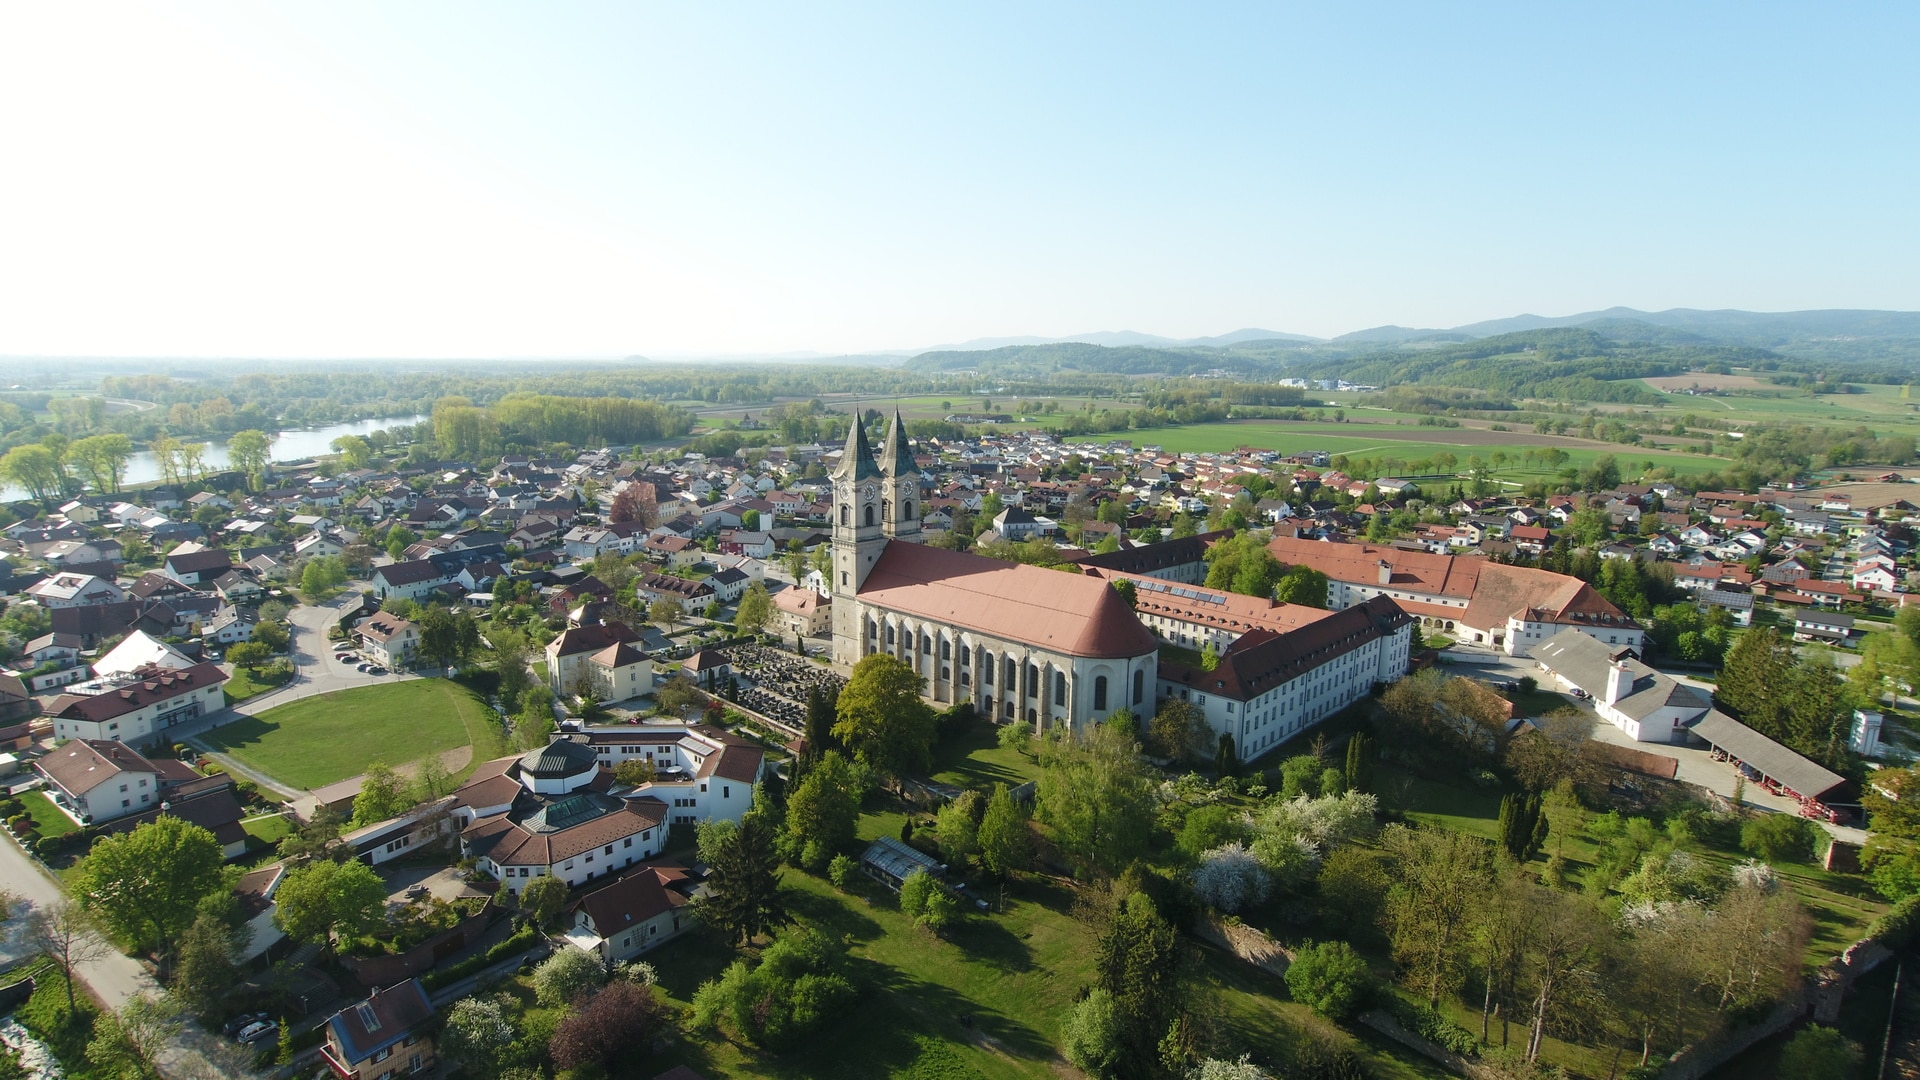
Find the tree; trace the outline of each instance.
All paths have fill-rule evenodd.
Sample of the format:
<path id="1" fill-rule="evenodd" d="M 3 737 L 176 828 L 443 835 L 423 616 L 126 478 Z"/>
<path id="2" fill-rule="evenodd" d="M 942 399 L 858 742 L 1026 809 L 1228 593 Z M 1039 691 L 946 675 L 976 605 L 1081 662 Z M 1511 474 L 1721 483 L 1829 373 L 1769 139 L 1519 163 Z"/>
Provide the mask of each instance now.
<path id="1" fill-rule="evenodd" d="M 816 760 L 829 750 L 839 748 L 832 734 L 836 711 L 835 696 L 837 692 L 816 684 L 809 689 L 804 727 L 805 756 L 811 760 Z"/>
<path id="2" fill-rule="evenodd" d="M 491 1076 L 496 1072 L 504 1055 L 517 1036 L 506 1001 L 498 995 L 490 997 L 469 996 L 456 1001 L 449 1012 L 441 1033 L 438 1048 L 442 1056 L 460 1064 L 475 1076 Z"/>
<path id="3" fill-rule="evenodd" d="M 247 641 L 234 644 L 227 651 L 227 661 L 237 667 L 255 669 L 272 659 L 273 653 L 266 644 L 255 641 Z"/>
<path id="4" fill-rule="evenodd" d="M 1192 877 L 1195 894 L 1206 904 L 1224 913 L 1236 915 L 1265 903 L 1272 888 L 1272 879 L 1260 861 L 1239 840 L 1202 852 L 1199 865 Z"/>
<path id="5" fill-rule="evenodd" d="M 0 476 L 27 490 L 32 499 L 46 504 L 60 494 L 63 472 L 58 458 L 46 447 L 35 443 L 13 447 L 0 457 Z"/>
<path id="6" fill-rule="evenodd" d="M 1807 819 L 1784 813 L 1769 813 L 1748 818 L 1741 826 L 1741 848 L 1769 863 L 1808 862 L 1814 858 L 1819 828 Z"/>
<path id="7" fill-rule="evenodd" d="M 670 1026 L 672 1012 L 652 987 L 625 980 L 612 983 L 592 996 L 583 1006 L 561 1020 L 548 1046 L 556 1067 L 570 1071 L 593 1065 L 608 1066 L 632 1060 L 637 1048 L 651 1047 L 655 1037 Z"/>
<path id="8" fill-rule="evenodd" d="M 736 629 L 743 634 L 758 634 L 767 626 L 773 615 L 773 605 L 764 584 L 755 581 L 743 594 L 738 605 L 735 620 Z"/>
<path id="9" fill-rule="evenodd" d="M 1394 824 L 1382 834 L 1382 846 L 1395 858 L 1395 884 L 1387 896 L 1386 915 L 1395 958 L 1400 962 L 1407 983 L 1423 992 L 1432 1007 L 1437 1008 L 1441 996 L 1458 986 L 1464 975 L 1464 951 L 1473 906 L 1484 893 L 1491 867 L 1486 845 L 1478 839 L 1446 829 L 1414 829 Z"/>
<path id="10" fill-rule="evenodd" d="M 856 833 L 861 793 L 849 762 L 836 751 L 828 751 L 807 769 L 788 797 L 783 845 L 791 862 L 816 871 L 828 862 L 836 852 L 852 843 Z"/>
<path id="11" fill-rule="evenodd" d="M 1373 786 L 1374 768 L 1378 755 L 1375 742 L 1371 736 L 1361 732 L 1353 735 L 1348 742 L 1343 776 L 1345 788 L 1351 791 L 1371 791 Z"/>
<path id="12" fill-rule="evenodd" d="M 655 693 L 656 702 L 662 714 L 681 715 L 686 709 L 698 706 L 704 699 L 704 695 L 692 679 L 683 670 L 672 675 Z"/>
<path id="13" fill-rule="evenodd" d="M 82 907 L 125 946 L 157 952 L 164 972 L 175 940 L 195 921 L 201 899 L 223 887 L 224 852 L 210 831 L 166 814 L 127 833 L 97 839 L 68 877 L 67 885 Z"/>
<path id="14" fill-rule="evenodd" d="M 85 1059 L 93 1074 L 123 1080 L 162 1080 L 158 1057 L 179 1033 L 183 1025 L 176 1004 L 166 999 L 139 994 L 127 1002 L 118 1013 L 103 1011 L 95 1019 L 92 1037 L 86 1046 Z"/>
<path id="15" fill-rule="evenodd" d="M 1538 794 L 1509 794 L 1502 797 L 1499 810 L 1498 827 L 1501 843 L 1507 852 L 1521 862 L 1529 861 L 1543 846 L 1548 830 L 1548 820 L 1542 812 L 1542 797 Z"/>
<path id="16" fill-rule="evenodd" d="M 1773 628 L 1756 628 L 1742 635 L 1727 656 L 1714 691 L 1716 701 L 1756 730 L 1778 741 L 1787 742 L 1785 710 L 1791 699 L 1784 691 L 1791 683 L 1791 674 L 1796 662 L 1791 642 L 1783 641 Z"/>
<path id="17" fill-rule="evenodd" d="M 854 754 L 856 759 L 885 775 L 898 776 L 927 768 L 935 732 L 934 715 L 920 695 L 925 681 L 904 662 L 886 654 L 874 653 L 859 660 L 838 697 L 833 735 Z"/>
<path id="18" fill-rule="evenodd" d="M 236 930 L 218 915 L 203 911 L 181 937 L 170 991 L 189 1011 L 202 1018 L 212 1018 L 219 1014 L 227 997 L 244 978 L 237 962 Z"/>
<path id="19" fill-rule="evenodd" d="M 1190 762 L 1194 758 L 1204 736 L 1210 734 L 1202 710 L 1191 702 L 1176 698 L 1168 698 L 1160 703 L 1148 726 L 1147 741 L 1154 755 L 1183 764 Z"/>
<path id="20" fill-rule="evenodd" d="M 656 774 L 656 769 L 651 759 L 637 758 L 620 762 L 614 769 L 614 780 L 622 786 L 635 787 L 653 782 Z"/>
<path id="21" fill-rule="evenodd" d="M 791 921 L 779 898 L 780 877 L 774 831 L 761 814 L 749 813 L 709 866 L 709 894 L 695 901 L 695 914 L 730 944 L 746 943 L 762 933 Z"/>
<path id="22" fill-rule="evenodd" d="M 251 489 L 257 491 L 263 486 L 264 476 L 270 453 L 271 437 L 259 430 L 250 429 L 236 432 L 229 438 L 227 444 L 228 458 L 231 466 L 246 476 Z"/>
<path id="23" fill-rule="evenodd" d="M 564 1006 L 578 1001 L 582 996 L 600 988 L 606 980 L 606 972 L 598 957 L 579 948 L 562 948 L 535 968 L 532 979 L 536 997 L 541 1004 L 551 1007 Z"/>
<path id="24" fill-rule="evenodd" d="M 1561 707 L 1533 720 L 1533 730 L 1522 732 L 1509 742 L 1504 755 L 1504 763 L 1523 787 L 1532 792 L 1547 792 L 1564 780 L 1574 779 L 1580 773 L 1586 747 L 1596 721 L 1593 713 Z"/>
<path id="25" fill-rule="evenodd" d="M 1062 1052 L 1070 1062 L 1089 1075 L 1103 1080 L 1112 1076 L 1120 1055 L 1120 1022 L 1112 995 L 1102 987 L 1094 987 L 1069 1013 L 1062 1025 Z"/>
<path id="26" fill-rule="evenodd" d="M 918 924 L 938 934 L 959 918 L 959 907 L 956 899 L 948 888 L 923 869 L 916 869 L 903 880 L 900 891 L 899 902 L 901 912 Z"/>
<path id="27" fill-rule="evenodd" d="M 522 906 L 538 925 L 549 928 L 555 925 L 566 904 L 570 891 L 565 879 L 549 874 L 544 874 L 530 881 L 521 891 L 520 900 Z"/>
<path id="28" fill-rule="evenodd" d="M 98 493 L 118 493 L 126 464 L 133 452 L 132 442 L 127 435 L 115 433 L 90 436 L 76 440 L 67 448 L 67 460 L 79 468 Z"/>
<path id="29" fill-rule="evenodd" d="M 685 610 L 679 602 L 669 597 L 661 597 L 652 601 L 647 608 L 648 620 L 671 632 L 685 617 Z"/>
<path id="30" fill-rule="evenodd" d="M 1135 891 L 1116 898 L 1113 916 L 1095 946 L 1096 985 L 1112 996 L 1120 1046 L 1118 1071 L 1125 1075 L 1152 1075 L 1158 1071 L 1160 1043 L 1182 1012 L 1184 1001 L 1181 991 L 1181 946 L 1178 931 L 1163 915 L 1145 891 Z"/>
<path id="31" fill-rule="evenodd" d="M 341 456 L 340 464 L 348 469 L 364 469 L 372 462 L 373 452 L 371 444 L 363 437 L 355 435 L 344 435 L 331 441 L 330 448 Z"/>
<path id="32" fill-rule="evenodd" d="M 1291 996 L 1320 1015 L 1337 1021 L 1347 1019 L 1366 1000 L 1371 988 L 1371 976 L 1365 961 L 1344 941 L 1309 943 L 1298 949 L 1284 976 Z"/>
<path id="33" fill-rule="evenodd" d="M 1860 1047 L 1834 1029 L 1815 1024 L 1802 1028 L 1785 1046 L 1781 1055 L 1778 1075 L 1803 1080 L 1845 1080 L 1853 1074 L 1862 1056 Z"/>
<path id="34" fill-rule="evenodd" d="M 383 762 L 376 761 L 369 764 L 364 772 L 360 792 L 355 798 L 352 825 L 359 827 L 390 819 L 405 813 L 416 804 L 409 786 L 404 778 Z"/>
<path id="35" fill-rule="evenodd" d="M 1044 741 L 1036 798 L 1039 819 L 1053 830 L 1055 841 L 1083 872 L 1110 877 L 1145 849 L 1155 813 L 1152 779 L 1138 758 L 1138 745 L 1117 724 L 1100 724 L 1084 735 Z"/>
<path id="36" fill-rule="evenodd" d="M 608 517 L 611 523 L 635 522 L 649 529 L 658 523 L 658 509 L 654 497 L 654 490 L 651 484 L 630 482 L 614 494 Z"/>
<path id="37" fill-rule="evenodd" d="M 1004 879 L 1017 870 L 1025 870 L 1032 860 L 1031 835 L 1025 808 L 1015 801 L 1005 784 L 997 784 L 986 805 L 976 836 L 982 865 L 995 876 Z"/>
<path id="38" fill-rule="evenodd" d="M 940 850 L 949 862 L 957 866 L 963 865 L 966 859 L 978 850 L 977 836 L 978 822 L 985 808 L 986 800 L 976 791 L 969 790 L 964 792 L 941 808 L 937 818 L 936 830 L 940 841 Z"/>
<path id="39" fill-rule="evenodd" d="M 99 927 L 96 919 L 77 902 L 64 897 L 49 905 L 35 908 L 28 914 L 23 937 L 29 948 L 51 959 L 60 969 L 66 983 L 68 1014 L 74 1014 L 77 1008 L 74 986 L 77 968 L 106 955 L 107 947 L 97 934 Z M 0 907 L 0 922 L 12 913 L 18 902 L 9 898 L 9 902 Z"/>
<path id="40" fill-rule="evenodd" d="M 519 630 L 502 624 L 502 620 L 496 619 L 487 634 L 492 654 L 492 666 L 498 677 L 497 692 L 504 706 L 511 712 L 518 707 L 520 696 L 533 683 L 527 669 L 532 653 L 525 634 Z"/>
<path id="41" fill-rule="evenodd" d="M 1273 597 L 1277 602 L 1324 609 L 1328 607 L 1329 579 L 1327 575 L 1308 566 L 1298 565 L 1286 570 L 1279 578 L 1274 588 Z"/>
<path id="42" fill-rule="evenodd" d="M 373 868 L 355 859 L 342 863 L 318 861 L 287 871 L 276 893 L 275 923 L 296 941 L 321 942 L 333 949 L 339 940 L 367 933 L 384 919 L 387 889 Z"/>

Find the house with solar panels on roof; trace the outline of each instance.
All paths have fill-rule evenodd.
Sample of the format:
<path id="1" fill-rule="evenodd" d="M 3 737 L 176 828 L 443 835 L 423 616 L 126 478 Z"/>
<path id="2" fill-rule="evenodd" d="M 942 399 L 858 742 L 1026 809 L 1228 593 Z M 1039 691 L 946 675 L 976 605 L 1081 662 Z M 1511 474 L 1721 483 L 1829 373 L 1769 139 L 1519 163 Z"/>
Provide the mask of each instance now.
<path id="1" fill-rule="evenodd" d="M 483 763 L 451 797 L 449 812 L 460 827 L 461 852 L 514 894 L 537 877 L 552 875 L 574 887 L 615 874 L 655 856 L 665 847 L 669 826 L 721 819 L 737 821 L 752 807 L 754 786 L 766 765 L 761 747 L 716 729 L 697 725 L 621 725 L 559 732 L 544 748 Z M 614 767 L 627 760 L 649 760 L 656 769 L 653 781 L 635 786 L 620 785 L 614 778 Z"/>

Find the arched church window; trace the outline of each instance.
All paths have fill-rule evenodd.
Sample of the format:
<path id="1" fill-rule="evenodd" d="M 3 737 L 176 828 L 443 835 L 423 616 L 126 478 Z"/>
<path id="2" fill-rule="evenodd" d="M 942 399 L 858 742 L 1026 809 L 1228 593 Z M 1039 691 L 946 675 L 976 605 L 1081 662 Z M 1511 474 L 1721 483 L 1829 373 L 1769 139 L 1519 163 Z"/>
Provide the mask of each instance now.
<path id="1" fill-rule="evenodd" d="M 1064 706 L 1067 687 L 1067 679 L 1064 672 L 1056 672 L 1054 682 L 1054 705 Z"/>
<path id="2" fill-rule="evenodd" d="M 1095 711 L 1103 711 L 1107 710 L 1108 679 L 1105 675 L 1095 677 L 1093 689 L 1093 707 Z"/>
<path id="3" fill-rule="evenodd" d="M 1133 674 L 1132 703 L 1137 706 L 1143 704 L 1144 671 L 1136 670 Z"/>
<path id="4" fill-rule="evenodd" d="M 864 522 L 866 526 L 871 526 L 875 524 L 874 517 L 874 508 L 870 505 L 864 508 Z"/>
<path id="5" fill-rule="evenodd" d="M 903 520 L 910 521 L 914 520 L 914 506 L 912 501 L 908 500 L 905 504 L 904 509 L 904 515 Z"/>
<path id="6" fill-rule="evenodd" d="M 892 625 L 887 625 L 885 632 L 885 643 L 888 645 L 894 645 L 896 636 L 895 629 Z"/>
<path id="7" fill-rule="evenodd" d="M 851 515 L 849 507 L 843 505 L 840 509 L 840 522 L 843 526 L 851 524 Z"/>

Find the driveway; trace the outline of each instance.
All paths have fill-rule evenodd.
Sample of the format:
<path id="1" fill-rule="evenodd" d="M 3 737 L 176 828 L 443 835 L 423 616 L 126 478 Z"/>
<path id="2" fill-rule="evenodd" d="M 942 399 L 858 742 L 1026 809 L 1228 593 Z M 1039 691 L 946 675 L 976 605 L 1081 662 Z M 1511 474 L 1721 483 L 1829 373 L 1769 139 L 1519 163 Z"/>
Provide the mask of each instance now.
<path id="1" fill-rule="evenodd" d="M 404 904 L 408 902 L 407 891 L 417 886 L 425 886 L 433 897 L 450 902 L 462 897 L 488 895 L 465 882 L 463 873 L 456 867 L 406 866 L 391 870 L 381 869 L 379 873 L 389 890 L 389 902 Z"/>
<path id="2" fill-rule="evenodd" d="M 338 622 L 342 612 L 357 605 L 360 596 L 354 582 L 341 596 L 320 605 L 299 605 L 290 614 L 290 654 L 295 666 L 295 677 L 284 685 L 235 705 L 233 711 L 242 715 L 255 715 L 275 706 L 315 695 L 363 686 L 417 678 L 413 675 L 393 672 L 381 677 L 356 671 L 355 662 L 341 662 L 334 659 L 335 645 L 327 638 L 327 631 Z"/>

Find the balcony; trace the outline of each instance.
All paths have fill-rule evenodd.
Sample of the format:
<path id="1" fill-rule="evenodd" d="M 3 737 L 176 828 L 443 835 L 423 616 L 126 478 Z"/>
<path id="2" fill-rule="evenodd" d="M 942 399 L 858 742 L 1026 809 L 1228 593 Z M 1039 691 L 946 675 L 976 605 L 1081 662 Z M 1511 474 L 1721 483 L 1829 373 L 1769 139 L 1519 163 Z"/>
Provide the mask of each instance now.
<path id="1" fill-rule="evenodd" d="M 344 1064 L 335 1056 L 331 1041 L 321 1043 L 320 1050 L 321 1057 L 338 1080 L 355 1080 L 357 1074 L 351 1068 Z"/>

